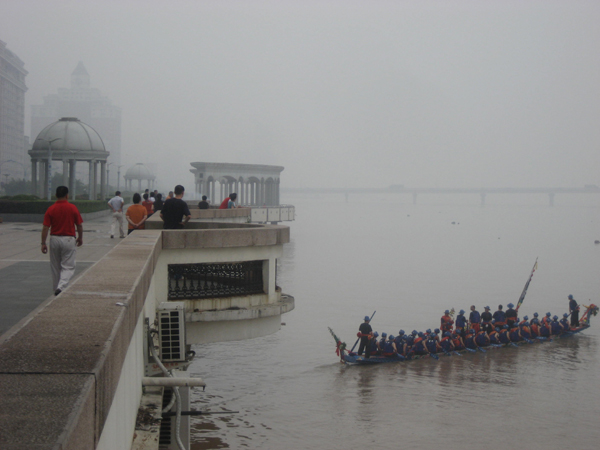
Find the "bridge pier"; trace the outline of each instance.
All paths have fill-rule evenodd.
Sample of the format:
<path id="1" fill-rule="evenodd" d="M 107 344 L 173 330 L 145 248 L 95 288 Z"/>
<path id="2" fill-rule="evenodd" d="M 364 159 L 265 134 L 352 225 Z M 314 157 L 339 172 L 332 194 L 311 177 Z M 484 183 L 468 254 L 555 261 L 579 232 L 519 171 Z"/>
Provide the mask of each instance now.
<path id="1" fill-rule="evenodd" d="M 554 198 L 555 194 L 554 193 L 550 193 L 548 194 L 549 196 L 549 206 L 554 206 Z"/>

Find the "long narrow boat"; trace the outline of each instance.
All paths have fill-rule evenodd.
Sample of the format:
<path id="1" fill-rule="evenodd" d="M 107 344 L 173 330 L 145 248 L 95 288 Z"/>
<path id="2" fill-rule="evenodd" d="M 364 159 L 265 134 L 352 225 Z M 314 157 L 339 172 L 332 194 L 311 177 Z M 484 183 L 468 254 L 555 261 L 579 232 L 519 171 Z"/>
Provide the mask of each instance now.
<path id="1" fill-rule="evenodd" d="M 339 357 L 341 363 L 352 365 L 368 365 L 399 362 L 419 359 L 424 358 L 429 358 L 429 355 L 414 355 L 408 359 L 400 355 L 393 357 L 387 357 L 376 355 L 371 356 L 367 358 L 347 349 L 346 343 L 340 340 L 335 334 L 331 328 L 328 328 L 336 343 L 336 353 Z M 580 305 L 586 309 L 580 321 L 580 326 L 560 335 L 551 337 L 560 339 L 572 336 L 586 330 L 590 327 L 590 318 L 597 315 L 600 308 L 592 303 L 590 306 Z M 483 348 L 486 350 L 502 348 L 508 345 L 496 345 Z M 519 346 L 529 344 L 525 340 L 511 344 Z M 532 342 L 540 342 L 545 338 L 537 338 Z M 435 357 L 444 353 L 438 353 Z M 452 353 L 447 354 L 452 356 Z"/>

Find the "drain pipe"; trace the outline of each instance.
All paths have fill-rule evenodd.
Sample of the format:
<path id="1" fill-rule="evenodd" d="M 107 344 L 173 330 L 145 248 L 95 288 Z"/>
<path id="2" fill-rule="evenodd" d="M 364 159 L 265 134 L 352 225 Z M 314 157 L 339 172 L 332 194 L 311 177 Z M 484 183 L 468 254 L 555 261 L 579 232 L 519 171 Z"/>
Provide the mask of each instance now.
<path id="1" fill-rule="evenodd" d="M 186 450 L 181 440 L 180 434 L 181 418 L 181 398 L 178 385 L 172 387 L 172 389 L 175 394 L 172 398 L 169 409 L 172 408 L 173 400 L 176 400 L 177 405 L 176 412 L 176 419 L 175 432 L 177 444 L 180 450 Z M 151 333 L 148 333 L 148 346 L 150 350 L 153 357 L 167 378 L 174 378 L 172 374 L 166 368 L 162 362 L 157 355 L 155 350 L 154 345 L 153 339 Z M 151 378 L 149 377 L 143 377 L 146 378 Z"/>

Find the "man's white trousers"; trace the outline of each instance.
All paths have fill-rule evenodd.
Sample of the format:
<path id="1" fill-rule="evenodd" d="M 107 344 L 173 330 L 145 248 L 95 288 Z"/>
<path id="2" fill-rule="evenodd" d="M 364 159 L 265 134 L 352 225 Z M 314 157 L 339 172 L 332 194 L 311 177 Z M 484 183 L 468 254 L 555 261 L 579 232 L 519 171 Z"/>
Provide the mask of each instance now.
<path id="1" fill-rule="evenodd" d="M 67 286 L 75 271 L 76 257 L 76 241 L 75 237 L 69 236 L 51 236 L 49 248 L 50 261 L 53 283 L 53 290 L 57 289 L 64 290 Z"/>

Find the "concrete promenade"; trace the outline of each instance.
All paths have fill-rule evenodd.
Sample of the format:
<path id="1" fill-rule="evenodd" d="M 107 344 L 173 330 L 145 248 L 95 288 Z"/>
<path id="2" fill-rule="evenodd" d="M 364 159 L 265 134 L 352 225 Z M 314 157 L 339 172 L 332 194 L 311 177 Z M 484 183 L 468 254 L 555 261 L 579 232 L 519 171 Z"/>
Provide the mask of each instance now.
<path id="1" fill-rule="evenodd" d="M 0 341 L 2 335 L 48 299 L 53 297 L 51 275 L 49 263 L 49 256 L 41 253 L 41 223 L 5 222 L 0 225 L 0 307 L 2 312 L 0 316 Z M 114 239 L 110 239 L 110 224 L 112 219 L 111 214 L 103 217 L 84 222 L 84 237 L 83 246 L 78 248 L 77 257 L 76 274 L 73 281 L 85 271 L 109 252 L 116 245 L 125 239 L 118 239 L 118 234 Z"/>

